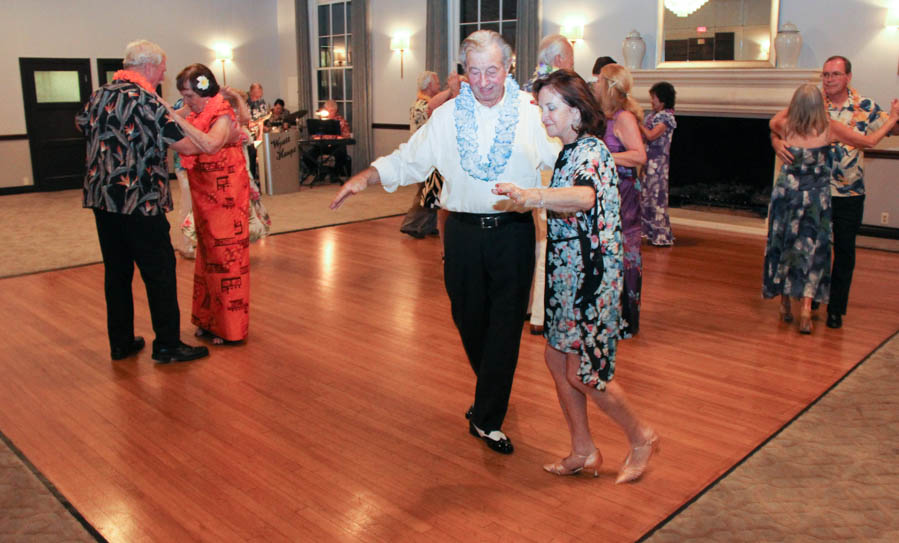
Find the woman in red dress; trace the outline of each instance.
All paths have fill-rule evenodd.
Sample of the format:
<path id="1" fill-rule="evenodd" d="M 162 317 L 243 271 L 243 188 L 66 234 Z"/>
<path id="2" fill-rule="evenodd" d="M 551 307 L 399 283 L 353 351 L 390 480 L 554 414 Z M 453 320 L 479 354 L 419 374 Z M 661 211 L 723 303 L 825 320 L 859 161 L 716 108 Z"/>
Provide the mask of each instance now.
<path id="1" fill-rule="evenodd" d="M 187 107 L 177 111 L 176 120 L 186 133 L 204 152 L 198 155 L 182 156 L 182 165 L 188 172 L 197 236 L 192 315 L 192 322 L 198 327 L 196 336 L 209 338 L 216 344 L 244 341 L 248 335 L 249 315 L 249 180 L 240 141 L 234 141 L 235 112 L 228 100 L 236 101 L 241 117 L 250 118 L 245 101 L 239 93 L 227 87 L 220 89 L 211 70 L 202 64 L 193 64 L 181 71 L 175 81 Z"/>

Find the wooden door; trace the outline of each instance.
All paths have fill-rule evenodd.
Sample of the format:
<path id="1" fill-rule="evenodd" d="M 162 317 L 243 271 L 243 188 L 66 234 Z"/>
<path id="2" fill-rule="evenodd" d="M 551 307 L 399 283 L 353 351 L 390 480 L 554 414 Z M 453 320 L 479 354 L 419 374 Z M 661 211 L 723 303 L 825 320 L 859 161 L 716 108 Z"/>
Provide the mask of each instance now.
<path id="1" fill-rule="evenodd" d="M 74 117 L 89 97 L 91 88 L 90 59 L 19 58 L 26 122 L 35 186 L 36 190 L 58 190 L 82 187 L 85 169 L 85 139 L 75 126 Z"/>

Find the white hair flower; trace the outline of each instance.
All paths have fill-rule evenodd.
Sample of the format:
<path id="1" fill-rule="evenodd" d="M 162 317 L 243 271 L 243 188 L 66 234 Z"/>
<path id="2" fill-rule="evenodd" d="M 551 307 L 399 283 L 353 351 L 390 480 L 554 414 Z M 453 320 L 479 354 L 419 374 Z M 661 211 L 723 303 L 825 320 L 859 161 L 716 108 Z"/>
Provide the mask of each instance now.
<path id="1" fill-rule="evenodd" d="M 196 81 L 198 90 L 207 90 L 209 87 L 209 81 L 207 77 L 203 75 L 198 75 Z"/>

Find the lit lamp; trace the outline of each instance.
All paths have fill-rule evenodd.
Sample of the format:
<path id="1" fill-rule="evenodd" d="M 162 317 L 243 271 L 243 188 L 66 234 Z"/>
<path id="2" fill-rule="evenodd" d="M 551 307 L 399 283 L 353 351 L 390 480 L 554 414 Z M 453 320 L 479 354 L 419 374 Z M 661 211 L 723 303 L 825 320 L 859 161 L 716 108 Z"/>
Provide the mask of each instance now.
<path id="1" fill-rule="evenodd" d="M 227 85 L 225 66 L 226 61 L 229 61 L 233 59 L 233 51 L 231 47 L 224 43 L 219 43 L 214 46 L 214 49 L 216 57 L 216 61 L 221 61 L 223 74 L 223 85 Z"/>
<path id="2" fill-rule="evenodd" d="M 583 40 L 584 32 L 584 26 L 581 24 L 574 24 L 572 25 L 565 25 L 561 27 L 560 34 L 569 40 L 573 45 L 577 42 Z"/>
<path id="3" fill-rule="evenodd" d="M 338 66 L 344 66 L 346 62 L 346 50 L 344 49 L 335 48 L 334 50 L 335 64 Z"/>
<path id="4" fill-rule="evenodd" d="M 404 51 L 410 49 L 410 40 L 408 35 L 397 35 L 392 37 L 390 41 L 390 49 L 393 51 L 400 51 L 401 74 L 401 78 L 403 78 L 403 59 Z"/>
<path id="5" fill-rule="evenodd" d="M 889 8 L 887 14 L 885 25 L 888 28 L 892 28 L 894 29 L 899 28 L 899 4 Z"/>

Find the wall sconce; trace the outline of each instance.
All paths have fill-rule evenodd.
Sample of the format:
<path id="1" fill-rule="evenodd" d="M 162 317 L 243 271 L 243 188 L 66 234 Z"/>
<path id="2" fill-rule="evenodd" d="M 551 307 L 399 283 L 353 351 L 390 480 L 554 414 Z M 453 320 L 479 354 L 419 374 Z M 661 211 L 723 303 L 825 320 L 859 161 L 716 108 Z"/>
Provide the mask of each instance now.
<path id="1" fill-rule="evenodd" d="M 887 15 L 885 22 L 885 27 L 894 29 L 899 28 L 899 5 L 893 5 L 892 7 L 888 8 Z"/>
<path id="2" fill-rule="evenodd" d="M 225 66 L 226 61 L 229 61 L 233 59 L 233 50 L 228 44 L 222 43 L 218 43 L 213 47 L 216 57 L 216 61 L 221 61 L 223 74 L 223 85 L 227 85 Z"/>
<path id="3" fill-rule="evenodd" d="M 401 78 L 403 78 L 403 59 L 404 51 L 410 49 L 410 40 L 408 35 L 396 35 L 390 39 L 390 49 L 393 51 L 400 51 L 401 73 Z"/>
<path id="4" fill-rule="evenodd" d="M 584 30 L 584 24 L 573 24 L 571 25 L 565 25 L 561 27 L 560 34 L 568 39 L 573 45 L 577 42 L 583 40 Z"/>

